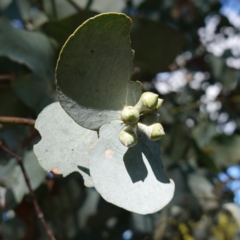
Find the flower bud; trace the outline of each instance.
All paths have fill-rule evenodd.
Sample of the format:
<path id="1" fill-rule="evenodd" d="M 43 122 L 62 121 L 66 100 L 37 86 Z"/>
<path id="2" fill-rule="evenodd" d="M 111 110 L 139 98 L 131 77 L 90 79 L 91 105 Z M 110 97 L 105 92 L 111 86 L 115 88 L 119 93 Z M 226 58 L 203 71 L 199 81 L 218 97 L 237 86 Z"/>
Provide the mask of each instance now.
<path id="1" fill-rule="evenodd" d="M 164 129 L 163 128 L 161 124 L 160 123 L 156 123 L 152 125 L 151 137 L 150 140 L 158 140 L 165 135 Z"/>
<path id="2" fill-rule="evenodd" d="M 127 147 L 131 147 L 137 144 L 138 139 L 137 138 L 136 134 L 134 132 L 126 130 L 122 131 L 119 135 L 119 139 L 123 145 Z"/>
<path id="3" fill-rule="evenodd" d="M 124 108 L 121 113 L 121 118 L 124 123 L 130 125 L 136 124 L 138 121 L 140 117 L 139 111 L 135 108 L 131 106 L 128 106 L 124 107 Z"/>
<path id="4" fill-rule="evenodd" d="M 139 130 L 144 133 L 145 133 L 148 138 L 153 141 L 158 140 L 165 135 L 164 129 L 163 128 L 161 124 L 160 123 L 156 123 L 149 126 L 146 125 L 142 123 L 138 123 L 137 125 Z"/>
<path id="5" fill-rule="evenodd" d="M 157 105 L 156 110 L 159 110 L 164 100 L 159 98 L 158 97 L 158 101 Z"/>
<path id="6" fill-rule="evenodd" d="M 148 112 L 151 111 L 156 110 L 158 103 L 158 95 L 150 92 L 146 92 L 142 94 L 141 97 L 138 102 L 135 106 L 135 107 L 140 113 L 144 112 Z"/>

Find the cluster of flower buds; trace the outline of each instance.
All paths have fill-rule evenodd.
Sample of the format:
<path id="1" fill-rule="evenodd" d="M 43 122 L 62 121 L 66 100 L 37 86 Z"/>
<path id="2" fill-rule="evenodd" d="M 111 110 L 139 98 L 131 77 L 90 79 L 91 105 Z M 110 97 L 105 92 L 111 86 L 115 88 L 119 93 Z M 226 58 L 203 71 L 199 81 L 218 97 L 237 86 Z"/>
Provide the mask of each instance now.
<path id="1" fill-rule="evenodd" d="M 125 106 L 121 113 L 121 119 L 128 127 L 119 134 L 119 138 L 122 144 L 127 147 L 131 147 L 137 144 L 138 139 L 137 138 L 137 130 L 143 132 L 150 140 L 154 141 L 158 140 L 165 135 L 164 130 L 162 126 L 159 122 L 159 114 L 157 113 L 162 104 L 163 100 L 157 97 L 158 95 L 150 92 L 146 92 L 141 95 L 139 100 L 135 106 Z"/>

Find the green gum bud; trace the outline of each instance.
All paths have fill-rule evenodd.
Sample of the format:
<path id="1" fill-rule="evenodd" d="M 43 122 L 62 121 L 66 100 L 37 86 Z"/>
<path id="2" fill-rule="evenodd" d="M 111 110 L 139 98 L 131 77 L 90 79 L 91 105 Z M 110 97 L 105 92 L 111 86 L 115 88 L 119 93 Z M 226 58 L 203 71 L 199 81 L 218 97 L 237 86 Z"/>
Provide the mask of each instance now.
<path id="1" fill-rule="evenodd" d="M 138 102 L 135 106 L 135 107 L 140 113 L 152 111 L 156 110 L 158 103 L 158 95 L 150 92 L 146 92 L 142 94 L 141 97 Z"/>
<path id="2" fill-rule="evenodd" d="M 156 110 L 159 110 L 164 100 L 159 98 L 158 99 Z"/>
<path id="3" fill-rule="evenodd" d="M 163 128 L 161 124 L 159 123 L 155 123 L 151 125 L 149 125 L 149 126 L 142 123 L 138 123 L 137 125 L 139 130 L 140 131 L 146 134 L 146 135 L 150 140 L 154 141 L 158 140 L 165 135 L 164 129 Z"/>
<path id="4" fill-rule="evenodd" d="M 158 140 L 164 136 L 165 134 L 164 130 L 161 124 L 160 123 L 156 123 L 151 126 L 153 126 L 152 128 L 151 135 L 151 139 L 149 140 Z"/>
<path id="5" fill-rule="evenodd" d="M 140 117 L 139 111 L 135 108 L 131 106 L 128 106 L 124 107 L 124 108 L 121 113 L 121 118 L 124 123 L 130 125 L 136 124 L 138 121 Z"/>
<path id="6" fill-rule="evenodd" d="M 142 94 L 142 100 L 145 105 L 150 109 L 155 109 L 157 107 L 158 101 L 158 95 L 150 92 L 146 92 Z"/>
<path id="7" fill-rule="evenodd" d="M 124 146 L 128 147 L 132 147 L 137 144 L 137 142 L 138 140 L 136 135 L 133 131 L 125 130 L 123 131 L 119 134 L 119 139 Z"/>

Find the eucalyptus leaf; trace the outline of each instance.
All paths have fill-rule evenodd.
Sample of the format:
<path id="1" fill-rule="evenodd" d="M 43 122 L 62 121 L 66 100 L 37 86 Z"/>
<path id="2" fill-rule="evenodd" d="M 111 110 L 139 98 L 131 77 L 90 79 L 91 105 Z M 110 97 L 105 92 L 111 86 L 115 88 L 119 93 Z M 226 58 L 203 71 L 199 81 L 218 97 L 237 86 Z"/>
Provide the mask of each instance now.
<path id="1" fill-rule="evenodd" d="M 6 191 L 4 195 L 1 203 L 2 207 L 6 210 L 14 207 L 18 203 L 22 201 L 23 196 L 29 192 L 28 187 L 27 189 L 26 183 L 19 165 L 15 159 L 10 159 L 7 164 L 0 166 L 0 179 L 1 185 L 5 187 Z M 37 189 L 44 180 L 46 175 L 45 171 L 40 167 L 38 162 L 33 152 L 29 151 L 24 154 L 23 159 L 23 163 L 25 167 L 27 173 L 33 190 Z"/>
<path id="2" fill-rule="evenodd" d="M 6 74 L 11 74 L 15 77 L 12 82 L 13 88 L 17 95 L 30 107 L 34 109 L 37 113 L 42 110 L 42 108 L 53 101 L 51 93 L 54 82 L 54 61 L 55 49 L 50 39 L 46 36 L 40 33 L 32 32 L 14 28 L 11 24 L 11 22 L 5 19 L 0 19 L 0 61 L 5 63 L 0 66 L 0 72 L 4 72 Z M 3 59 L 8 59 L 7 63 Z"/>
<path id="3" fill-rule="evenodd" d="M 173 196 L 174 190 L 174 182 L 168 179 L 164 173 L 162 164 L 160 158 L 160 148 L 157 142 L 149 141 L 146 136 L 140 133 L 138 135 L 138 143 L 134 147 L 128 148 L 122 145 L 118 136 L 120 132 L 125 128 L 121 121 L 112 121 L 112 122 L 103 126 L 100 130 L 100 137 L 97 143 L 91 150 L 90 155 L 90 171 L 95 187 L 105 200 L 130 211 L 142 214 L 146 214 L 155 212 L 161 209 L 170 201 Z"/>
<path id="4" fill-rule="evenodd" d="M 236 221 L 239 227 L 240 227 L 240 209 L 239 205 L 238 205 L 234 203 L 225 203 L 223 206 L 223 208 L 229 211 L 232 215 Z"/>
<path id="5" fill-rule="evenodd" d="M 62 0 L 52 1 L 47 0 L 43 0 L 42 2 L 44 11 L 51 19 L 57 19 L 64 18 L 73 14 L 77 12 L 77 10 L 71 3 L 71 1 Z"/>
<path id="6" fill-rule="evenodd" d="M 41 81 L 36 75 L 32 74 L 28 74 L 20 77 L 17 77 L 11 82 L 13 87 L 14 92 L 21 98 L 26 105 L 33 109 L 38 113 L 45 107 L 55 101 L 52 95 L 50 90 L 52 85 L 44 81 Z"/>
<path id="7" fill-rule="evenodd" d="M 105 12 L 122 12 L 122 11 L 125 6 L 125 1 L 121 0 L 120 1 L 104 0 L 94 0 L 90 1 L 82 0 L 75 0 L 75 1 L 82 9 L 87 8 L 93 11 L 96 11 L 100 13 Z"/>
<path id="8" fill-rule="evenodd" d="M 214 78 L 218 81 L 223 85 L 223 90 L 226 91 L 231 91 L 235 89 L 238 83 L 239 75 L 239 71 L 233 68 L 229 68 L 226 64 L 226 62 L 224 58 L 222 57 L 218 57 L 211 54 L 209 54 L 209 64 L 211 68 Z"/>
<path id="9" fill-rule="evenodd" d="M 14 91 L 10 82 L 4 82 L 0 84 L 0 102 L 5 104 L 0 104 L 0 115 L 3 116 L 14 116 L 25 117 L 31 115 L 32 112 L 31 109 L 24 104 Z"/>
<path id="10" fill-rule="evenodd" d="M 182 49 L 187 42 L 186 37 L 180 32 L 163 23 L 142 18 L 136 17 L 132 18 L 133 22 L 131 32 L 132 48 L 136 51 L 134 64 L 140 68 L 141 72 L 154 75 L 160 72 L 169 71 L 169 66 L 174 60 L 177 55 L 180 54 Z"/>
<path id="11" fill-rule="evenodd" d="M 60 103 L 66 112 L 81 126 L 89 129 L 96 130 L 106 123 L 120 118 L 120 112 L 124 106 L 133 105 L 136 103 L 131 101 L 134 92 L 136 101 L 140 98 L 139 83 L 129 83 L 133 72 L 133 52 L 130 45 L 129 28 L 130 30 L 131 21 L 125 14 L 109 13 L 107 14 L 101 14 L 95 17 L 91 18 L 80 26 L 69 38 L 65 44 L 60 54 L 56 71 L 59 99 Z M 137 89 L 129 92 L 129 88 L 134 89 L 133 84 Z"/>
<path id="12" fill-rule="evenodd" d="M 65 176 L 75 171 L 81 173 L 85 181 L 85 185 L 89 187 L 93 185 L 91 178 L 89 175 L 88 165 L 88 154 L 90 147 L 97 141 L 97 132 L 82 128 L 71 119 L 62 108 L 58 102 L 46 107 L 40 114 L 36 122 L 35 126 L 39 131 L 43 139 L 38 144 L 34 146 L 34 151 L 38 159 L 41 166 L 47 171 L 52 171 L 55 173 Z"/>
<path id="13" fill-rule="evenodd" d="M 0 11 L 3 11 L 4 10 L 11 4 L 12 0 L 1 0 L 0 5 Z"/>
<path id="14" fill-rule="evenodd" d="M 222 167 L 226 167 L 239 163 L 240 149 L 240 136 L 238 135 L 227 136 L 225 135 L 219 135 L 210 141 L 209 145 L 207 147 L 209 148 L 210 154 L 215 161 L 216 165 L 221 168 Z"/>
<path id="15" fill-rule="evenodd" d="M 203 166 L 209 168 L 207 169 L 211 169 L 212 171 L 217 173 L 219 170 L 218 165 L 213 157 L 207 153 L 207 152 L 204 148 L 200 148 L 197 143 L 196 140 L 192 139 L 191 144 L 195 152 L 196 158 L 197 159 L 199 164 L 203 167 Z"/>
<path id="16" fill-rule="evenodd" d="M 215 124 L 206 122 L 201 122 L 195 127 L 194 128 L 192 134 L 195 139 L 197 142 L 199 146 L 199 147 L 203 147 L 207 145 L 213 137 L 217 135 L 216 126 Z"/>
<path id="17" fill-rule="evenodd" d="M 43 81 L 48 81 L 53 82 L 54 78 L 54 48 L 53 44 L 48 37 L 40 33 L 32 32 L 27 31 L 14 28 L 11 24 L 11 22 L 5 19 L 0 19 L 0 56 L 7 57 L 13 61 L 25 65 L 33 72 Z"/>
<path id="18" fill-rule="evenodd" d="M 169 70 L 169 65 L 173 62 L 175 57 L 180 53 L 182 48 L 187 42 L 186 37 L 181 33 L 175 29 L 163 23 L 139 17 L 132 17 L 132 25 L 130 32 L 132 47 L 136 53 L 134 57 L 134 64 L 141 68 L 141 74 L 135 74 L 133 79 L 141 80 L 142 76 L 142 73 L 154 75 L 159 72 Z M 48 35 L 52 37 L 62 46 L 72 32 L 87 19 L 96 15 L 97 8 L 94 11 L 86 10 L 80 12 L 76 14 L 57 21 L 49 21 L 43 25 L 43 29 Z M 177 42 L 174 40 L 178 39 Z"/>
<path id="19" fill-rule="evenodd" d="M 47 35 L 53 38 L 58 42 L 61 47 L 64 43 L 67 39 L 74 31 L 80 25 L 85 21 L 91 17 L 92 17 L 98 14 L 97 13 L 92 11 L 85 10 L 78 13 L 68 17 L 55 21 L 49 21 L 44 24 L 43 23 L 42 29 Z"/>
<path id="20" fill-rule="evenodd" d="M 188 184 L 193 194 L 198 200 L 201 205 L 205 211 L 208 211 L 213 210 L 218 208 L 219 204 L 217 200 L 217 196 L 214 193 L 214 187 L 207 179 L 203 174 L 199 173 L 193 173 L 188 175 Z"/>

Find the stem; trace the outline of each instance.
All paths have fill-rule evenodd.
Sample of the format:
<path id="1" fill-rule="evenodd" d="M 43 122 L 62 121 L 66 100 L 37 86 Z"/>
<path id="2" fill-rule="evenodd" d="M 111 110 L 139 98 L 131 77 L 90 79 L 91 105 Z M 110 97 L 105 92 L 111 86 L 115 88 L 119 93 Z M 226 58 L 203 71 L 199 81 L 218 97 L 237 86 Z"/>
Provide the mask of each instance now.
<path id="1" fill-rule="evenodd" d="M 3 80 L 10 80 L 14 79 L 16 75 L 14 74 L 4 74 L 0 75 L 0 81 Z"/>
<path id="2" fill-rule="evenodd" d="M 44 216 L 37 201 L 36 197 L 31 186 L 27 173 L 23 164 L 23 159 L 19 156 L 7 148 L 8 147 L 3 146 L 2 142 L 0 142 L 0 147 L 2 150 L 3 151 L 11 156 L 16 159 L 21 169 L 27 186 L 29 190 L 30 195 L 38 218 L 40 220 L 44 227 L 47 235 L 49 236 L 49 239 L 54 240 L 56 240 L 51 230 L 48 226 L 44 218 Z"/>
<path id="3" fill-rule="evenodd" d="M 18 124 L 31 125 L 33 125 L 34 127 L 35 121 L 36 120 L 26 118 L 14 117 L 0 116 L 0 123 Z"/>

